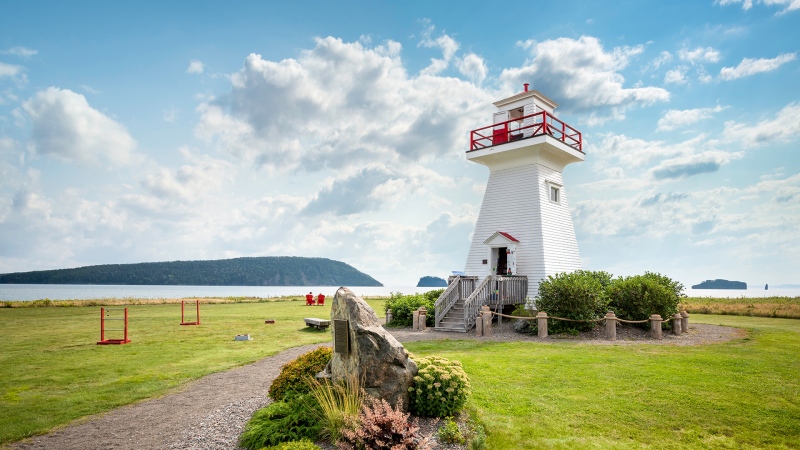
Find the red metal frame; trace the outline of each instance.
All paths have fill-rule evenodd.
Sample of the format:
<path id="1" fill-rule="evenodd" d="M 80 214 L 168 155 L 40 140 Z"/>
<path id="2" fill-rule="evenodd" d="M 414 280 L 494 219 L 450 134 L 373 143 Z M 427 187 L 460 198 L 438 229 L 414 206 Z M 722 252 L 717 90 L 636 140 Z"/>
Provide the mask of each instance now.
<path id="1" fill-rule="evenodd" d="M 582 134 L 578 131 L 545 111 L 487 126 L 471 131 L 470 138 L 470 151 L 477 150 L 514 141 L 538 136 L 547 135 L 561 141 L 582 153 Z M 533 123 L 525 126 L 522 125 L 524 120 L 533 118 Z M 510 129 L 509 123 L 516 123 L 520 125 L 518 129 Z M 529 132 L 531 136 L 524 136 Z"/>
<path id="2" fill-rule="evenodd" d="M 130 343 L 131 341 L 128 337 L 128 308 L 101 308 L 101 319 L 100 323 L 101 331 L 101 339 L 97 343 L 97 345 L 118 345 Z M 105 320 L 124 320 L 124 329 L 107 329 L 105 326 Z M 106 339 L 105 334 L 106 331 L 124 331 L 123 339 Z M 116 310 L 124 310 L 124 318 L 120 318 L 106 317 L 106 313 L 109 311 L 114 311 Z"/>
<path id="3" fill-rule="evenodd" d="M 201 325 L 200 318 L 200 305 L 199 300 L 196 300 L 196 321 L 190 322 L 185 321 L 185 301 L 181 301 L 181 308 L 182 316 L 180 325 Z"/>

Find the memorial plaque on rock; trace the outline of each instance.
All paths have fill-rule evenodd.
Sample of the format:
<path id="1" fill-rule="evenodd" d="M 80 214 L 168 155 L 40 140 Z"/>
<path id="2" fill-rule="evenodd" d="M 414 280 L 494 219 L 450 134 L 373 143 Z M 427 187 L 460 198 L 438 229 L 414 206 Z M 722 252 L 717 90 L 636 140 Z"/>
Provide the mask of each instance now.
<path id="1" fill-rule="evenodd" d="M 334 352 L 341 354 L 349 354 L 349 320 L 333 320 L 334 328 Z"/>

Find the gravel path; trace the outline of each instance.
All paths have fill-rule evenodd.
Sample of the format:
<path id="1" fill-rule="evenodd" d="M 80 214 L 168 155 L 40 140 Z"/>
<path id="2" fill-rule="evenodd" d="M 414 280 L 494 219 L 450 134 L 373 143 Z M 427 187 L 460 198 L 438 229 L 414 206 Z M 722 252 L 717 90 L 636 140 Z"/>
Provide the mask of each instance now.
<path id="1" fill-rule="evenodd" d="M 268 404 L 267 392 L 271 383 L 279 373 L 281 366 L 319 345 L 307 345 L 291 349 L 248 365 L 227 371 L 210 375 L 189 384 L 178 392 L 119 408 L 107 413 L 83 419 L 51 433 L 12 444 L 11 449 L 166 449 L 239 449 L 237 441 L 246 423 L 254 412 Z M 447 339 L 473 339 L 491 341 L 524 340 L 555 344 L 566 341 L 577 341 L 590 345 L 629 345 L 634 344 L 699 345 L 725 341 L 746 336 L 744 330 L 713 325 L 691 324 L 689 332 L 681 336 L 674 336 L 665 332 L 663 341 L 651 341 L 642 329 L 627 327 L 618 329 L 618 341 L 610 342 L 603 339 L 602 331 L 585 333 L 573 339 L 548 337 L 544 339 L 514 332 L 509 321 L 493 328 L 491 337 L 478 338 L 472 333 L 461 334 L 433 331 L 413 332 L 409 329 L 388 329 L 401 342 Z M 423 430 L 433 424 L 421 423 Z"/>

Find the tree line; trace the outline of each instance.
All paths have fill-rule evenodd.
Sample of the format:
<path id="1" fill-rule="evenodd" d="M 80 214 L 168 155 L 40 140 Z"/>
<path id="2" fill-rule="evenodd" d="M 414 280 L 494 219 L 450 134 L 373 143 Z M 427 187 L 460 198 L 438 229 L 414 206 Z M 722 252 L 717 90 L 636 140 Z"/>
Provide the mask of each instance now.
<path id="1" fill-rule="evenodd" d="M 254 286 L 383 286 L 377 280 L 345 263 L 325 258 L 289 257 L 244 257 L 231 259 L 202 261 L 181 261 L 99 265 L 65 269 L 0 274 L 0 283 L 11 284 L 106 284 L 133 285 L 191 285 Z"/>

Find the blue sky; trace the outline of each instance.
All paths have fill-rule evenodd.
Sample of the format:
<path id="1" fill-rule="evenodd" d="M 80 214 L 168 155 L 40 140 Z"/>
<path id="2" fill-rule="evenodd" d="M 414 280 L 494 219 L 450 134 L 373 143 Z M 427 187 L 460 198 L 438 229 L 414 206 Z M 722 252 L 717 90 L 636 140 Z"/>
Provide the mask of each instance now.
<path id="1" fill-rule="evenodd" d="M 799 0 L 721 0 L 717 1 L 523 2 L 493 6 L 483 2 L 86 2 L 0 2 L 0 273 L 98 264 L 276 255 L 319 256 L 342 260 L 388 284 L 411 284 L 423 276 L 462 270 L 488 175 L 487 168 L 465 160 L 469 130 L 491 123 L 492 102 L 518 92 L 525 81 L 560 104 L 555 115 L 584 133 L 586 161 L 566 167 L 564 178 L 584 267 L 625 276 L 655 270 L 692 285 L 710 277 L 743 280 L 752 285 L 800 283 L 800 12 Z"/>

